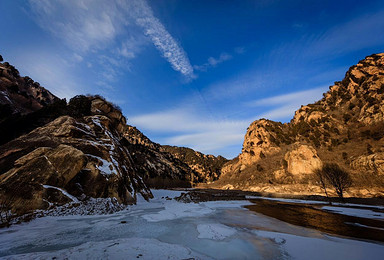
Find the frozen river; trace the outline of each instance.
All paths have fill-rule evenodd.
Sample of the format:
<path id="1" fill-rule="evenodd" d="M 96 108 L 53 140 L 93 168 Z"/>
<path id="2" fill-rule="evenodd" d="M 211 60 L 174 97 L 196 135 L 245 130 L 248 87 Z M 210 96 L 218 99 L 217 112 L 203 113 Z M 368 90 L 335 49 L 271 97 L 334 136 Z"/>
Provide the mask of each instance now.
<path id="1" fill-rule="evenodd" d="M 248 201 L 217 201 L 197 203 L 183 203 L 172 200 L 167 200 L 165 196 L 174 197 L 180 195 L 180 191 L 153 190 L 154 199 L 149 202 L 140 199 L 136 205 L 130 206 L 126 210 L 110 215 L 85 216 L 45 217 L 22 224 L 0 229 L 0 257 L 6 259 L 166 259 L 324 259 L 383 259 L 384 251 L 384 243 L 350 239 L 330 235 L 314 229 L 297 226 L 248 209 L 243 206 L 255 205 Z M 373 228 L 371 232 L 384 232 Z"/>

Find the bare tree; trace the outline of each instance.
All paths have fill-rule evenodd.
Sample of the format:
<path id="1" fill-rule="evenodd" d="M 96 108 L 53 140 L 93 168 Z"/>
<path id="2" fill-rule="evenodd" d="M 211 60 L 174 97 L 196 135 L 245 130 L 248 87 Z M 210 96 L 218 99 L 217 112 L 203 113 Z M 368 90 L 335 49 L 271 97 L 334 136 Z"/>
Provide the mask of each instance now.
<path id="1" fill-rule="evenodd" d="M 321 169 L 315 170 L 315 173 L 318 177 L 324 190 L 326 191 L 326 185 L 327 183 L 331 185 L 335 190 L 335 191 L 340 198 L 343 199 L 343 195 L 346 189 L 350 187 L 352 183 L 351 177 L 350 176 L 348 172 L 340 168 L 338 164 L 334 163 L 326 163 Z"/>
<path id="2" fill-rule="evenodd" d="M 321 188 L 323 189 L 327 198 L 329 202 L 329 204 L 332 204 L 329 198 L 327 190 L 327 185 L 325 177 L 321 168 L 317 168 L 319 169 L 315 169 L 314 172 L 317 179 L 320 184 Z"/>

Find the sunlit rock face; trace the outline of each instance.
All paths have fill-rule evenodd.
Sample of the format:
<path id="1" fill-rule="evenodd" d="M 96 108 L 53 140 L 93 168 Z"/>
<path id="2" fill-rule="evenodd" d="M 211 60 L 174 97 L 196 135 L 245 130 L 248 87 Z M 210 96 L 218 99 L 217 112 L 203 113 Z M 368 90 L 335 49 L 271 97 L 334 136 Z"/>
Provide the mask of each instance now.
<path id="1" fill-rule="evenodd" d="M 314 170 L 319 168 L 322 166 L 322 162 L 318 156 L 316 151 L 312 146 L 297 144 L 290 151 L 286 153 L 284 158 L 287 162 L 287 171 L 292 174 L 295 175 L 311 174 Z"/>
<path id="2" fill-rule="evenodd" d="M 242 152 L 239 156 L 224 165 L 221 171 L 221 178 L 213 186 L 222 187 L 231 187 L 235 189 L 248 189 L 258 191 L 273 190 L 274 192 L 293 193 L 298 189 L 305 193 L 313 194 L 317 184 L 312 171 L 325 163 L 334 162 L 350 172 L 354 181 L 349 193 L 364 196 L 368 193 L 379 195 L 384 186 L 382 160 L 384 141 L 384 53 L 369 56 L 350 68 L 342 81 L 338 82 L 331 86 L 322 99 L 313 104 L 303 106 L 295 112 L 292 121 L 284 124 L 264 119 L 257 120 L 250 124 L 245 135 Z"/>

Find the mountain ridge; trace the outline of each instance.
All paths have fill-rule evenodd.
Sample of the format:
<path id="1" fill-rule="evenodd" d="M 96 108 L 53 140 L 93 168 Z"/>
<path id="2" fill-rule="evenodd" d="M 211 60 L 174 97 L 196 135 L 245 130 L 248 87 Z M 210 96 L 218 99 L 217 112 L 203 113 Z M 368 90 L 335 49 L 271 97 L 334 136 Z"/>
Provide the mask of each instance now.
<path id="1" fill-rule="evenodd" d="M 241 154 L 223 167 L 221 172 L 222 178 L 213 187 L 287 193 L 305 192 L 309 194 L 317 194 L 322 193 L 312 175 L 314 169 L 319 167 L 325 162 L 337 162 L 350 171 L 355 180 L 356 190 L 349 195 L 366 196 L 384 195 L 380 189 L 383 185 L 384 163 L 383 143 L 384 115 L 384 53 L 369 55 L 357 64 L 350 67 L 342 81 L 335 82 L 319 101 L 302 107 L 296 111 L 291 121 L 284 124 L 265 119 L 260 119 L 251 123 L 247 130 L 244 140 Z M 371 188 L 364 191 L 364 186 Z"/>

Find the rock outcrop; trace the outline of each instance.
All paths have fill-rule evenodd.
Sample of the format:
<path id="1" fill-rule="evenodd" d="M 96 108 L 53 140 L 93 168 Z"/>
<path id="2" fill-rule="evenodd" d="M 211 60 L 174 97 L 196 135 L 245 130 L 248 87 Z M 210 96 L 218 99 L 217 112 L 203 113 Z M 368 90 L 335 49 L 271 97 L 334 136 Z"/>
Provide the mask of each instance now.
<path id="1" fill-rule="evenodd" d="M 383 175 L 384 173 L 384 152 L 379 152 L 369 155 L 364 155 L 360 156 L 352 161 L 350 164 L 352 168 L 361 172 L 368 171 L 374 172 L 378 174 Z"/>
<path id="2" fill-rule="evenodd" d="M 225 188 L 229 185 L 235 189 L 246 189 L 258 191 L 267 189 L 275 192 L 292 193 L 297 189 L 312 194 L 316 193 L 316 182 L 312 175 L 313 170 L 326 162 L 334 162 L 351 172 L 354 181 L 355 195 L 359 195 L 359 190 L 368 187 L 372 190 L 369 194 L 380 195 L 384 184 L 384 171 L 382 163 L 383 159 L 384 133 L 384 53 L 369 56 L 348 70 L 343 80 L 334 84 L 321 100 L 313 104 L 306 105 L 297 110 L 291 122 L 283 124 L 264 119 L 257 120 L 250 125 L 245 136 L 242 151 L 238 157 L 224 165 L 222 169 L 221 178 L 212 186 Z"/>

